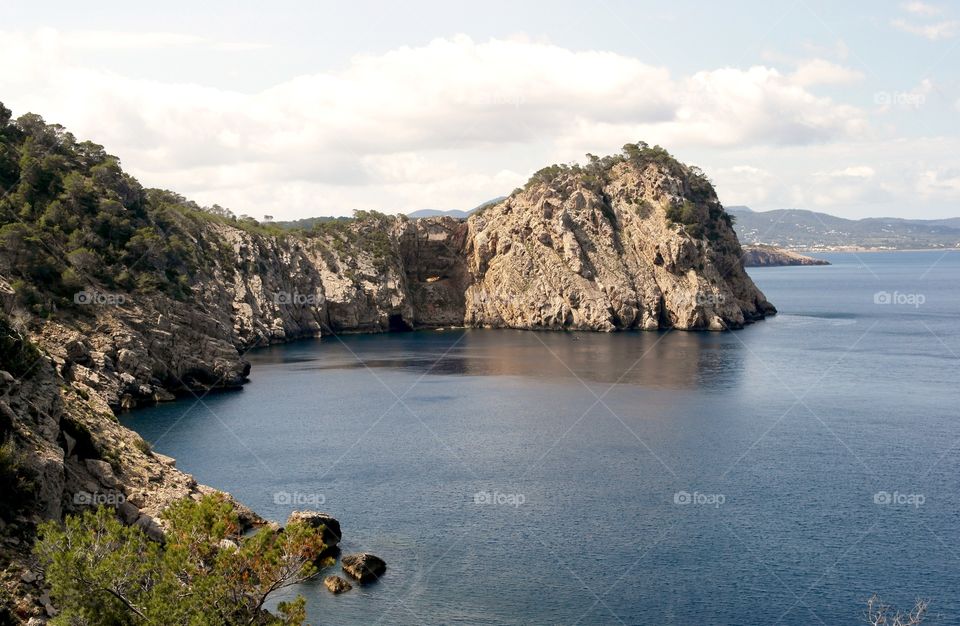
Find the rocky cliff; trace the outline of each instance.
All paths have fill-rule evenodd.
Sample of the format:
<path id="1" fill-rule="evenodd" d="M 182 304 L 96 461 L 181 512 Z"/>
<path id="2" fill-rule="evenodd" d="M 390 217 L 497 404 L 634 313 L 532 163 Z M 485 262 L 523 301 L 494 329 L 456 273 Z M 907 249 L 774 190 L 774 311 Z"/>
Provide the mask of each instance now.
<path id="1" fill-rule="evenodd" d="M 552 166 L 537 173 L 525 187 L 465 220 L 442 217 L 412 220 L 369 212 L 350 222 L 321 223 L 310 231 L 285 232 L 197 206 L 170 192 L 142 189 L 103 149 L 29 115 L 13 121 L 0 105 L 0 183 L 7 192 L 0 200 L 0 294 L 3 358 L 0 364 L 0 440 L 4 446 L 0 480 L 15 486 L 0 518 L 6 586 L 18 586 L 14 611 L 20 619 L 44 614 L 44 605 L 29 594 L 36 580 L 24 568 L 35 522 L 106 501 L 126 519 L 159 536 L 156 515 L 175 498 L 196 496 L 206 490 L 118 423 L 115 413 L 142 404 L 244 384 L 250 370 L 242 355 L 251 347 L 303 337 L 349 332 L 380 332 L 455 325 L 533 329 L 735 329 L 775 311 L 742 270 L 740 245 L 710 183 L 699 170 L 678 163 L 661 149 L 629 144 L 623 155 L 591 160 L 587 166 Z"/>
<path id="2" fill-rule="evenodd" d="M 467 261 L 472 281 L 466 290 L 466 324 L 496 327 L 599 330 L 632 329 L 730 329 L 761 318 L 775 311 L 743 271 L 737 239 L 713 191 L 698 172 L 673 161 L 658 162 L 641 152 L 639 158 L 615 158 L 595 164 L 593 171 L 569 167 L 537 179 L 502 202 L 468 219 Z"/>

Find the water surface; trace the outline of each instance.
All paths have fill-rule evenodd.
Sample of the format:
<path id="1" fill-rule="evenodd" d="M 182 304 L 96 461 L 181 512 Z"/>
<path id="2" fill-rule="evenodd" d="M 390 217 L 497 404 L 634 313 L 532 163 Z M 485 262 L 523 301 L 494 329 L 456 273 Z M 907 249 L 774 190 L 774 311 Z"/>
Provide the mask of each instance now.
<path id="1" fill-rule="evenodd" d="M 379 583 L 333 597 L 319 583 L 304 585 L 313 624 L 856 624 L 871 593 L 903 606 L 922 596 L 932 600 L 932 624 L 960 623 L 960 482 L 959 358 L 960 348 L 960 253 L 827 254 L 831 267 L 754 268 L 750 274 L 782 313 L 736 333 L 643 332 L 607 334 L 469 330 L 326 338 L 250 352 L 251 382 L 243 391 L 188 399 L 132 413 L 124 421 L 204 483 L 227 490 L 268 518 L 282 521 L 295 508 L 318 508 L 334 514 L 343 523 L 345 551 L 370 550 L 388 561 L 389 571 Z"/>

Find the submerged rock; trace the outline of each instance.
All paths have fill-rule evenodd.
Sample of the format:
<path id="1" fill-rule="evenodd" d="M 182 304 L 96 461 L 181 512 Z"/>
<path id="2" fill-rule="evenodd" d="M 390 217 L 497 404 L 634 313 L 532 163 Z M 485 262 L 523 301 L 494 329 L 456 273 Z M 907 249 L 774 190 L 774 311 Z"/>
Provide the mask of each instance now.
<path id="1" fill-rule="evenodd" d="M 378 580 L 386 572 L 386 563 L 381 558 L 369 553 L 357 553 L 342 557 L 341 564 L 344 572 L 361 583 L 366 583 Z"/>

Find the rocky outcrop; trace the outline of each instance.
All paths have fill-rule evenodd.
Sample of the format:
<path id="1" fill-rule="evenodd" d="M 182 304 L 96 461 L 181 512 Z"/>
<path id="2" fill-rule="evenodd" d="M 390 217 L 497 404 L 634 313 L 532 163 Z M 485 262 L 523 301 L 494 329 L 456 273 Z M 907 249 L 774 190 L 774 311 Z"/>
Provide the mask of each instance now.
<path id="1" fill-rule="evenodd" d="M 369 553 L 357 553 L 344 556 L 341 560 L 341 566 L 344 572 L 362 584 L 373 582 L 379 579 L 386 572 L 386 563 L 378 557 Z"/>
<path id="2" fill-rule="evenodd" d="M 536 329 L 571 329 L 605 331 L 636 328 L 650 330 L 664 328 L 721 330 L 740 327 L 775 311 L 743 270 L 739 260 L 739 245 L 729 223 L 710 224 L 716 229 L 714 241 L 697 238 L 667 218 L 667 210 L 688 202 L 682 177 L 654 164 L 641 168 L 627 161 L 614 165 L 603 185 L 591 184 L 575 173 L 516 192 L 510 198 L 471 217 L 467 255 L 473 281 L 467 290 L 465 320 L 468 325 Z M 719 205 L 712 190 L 704 202 Z"/>
<path id="3" fill-rule="evenodd" d="M 331 575 L 324 578 L 324 585 L 330 592 L 336 595 L 350 590 L 353 588 L 351 584 L 342 577 L 334 575 Z"/>
<path id="4" fill-rule="evenodd" d="M 341 540 L 341 529 L 339 521 L 329 514 L 313 511 L 296 511 L 290 514 L 287 523 L 298 522 L 304 523 L 311 528 L 321 531 L 324 544 L 328 546 L 336 546 Z"/>
<path id="5" fill-rule="evenodd" d="M 773 246 L 759 244 L 743 246 L 742 260 L 744 267 L 802 266 L 825 265 L 831 265 L 828 261 L 800 254 L 790 250 Z"/>

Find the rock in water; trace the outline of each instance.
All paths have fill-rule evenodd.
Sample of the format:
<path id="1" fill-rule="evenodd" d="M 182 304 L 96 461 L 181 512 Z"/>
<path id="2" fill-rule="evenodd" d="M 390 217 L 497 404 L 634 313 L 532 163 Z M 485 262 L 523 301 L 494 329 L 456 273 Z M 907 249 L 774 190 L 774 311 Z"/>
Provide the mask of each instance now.
<path id="1" fill-rule="evenodd" d="M 343 571 L 361 583 L 365 583 L 372 582 L 380 578 L 386 570 L 386 563 L 378 557 L 369 553 L 358 553 L 345 556 L 341 559 L 341 564 Z"/>
<path id="2" fill-rule="evenodd" d="M 339 594 L 348 591 L 352 589 L 352 585 L 342 577 L 334 575 L 325 577 L 324 584 L 329 591 L 334 594 Z"/>
<path id="3" fill-rule="evenodd" d="M 334 546 L 338 544 L 342 538 L 340 525 L 338 520 L 326 513 L 315 511 L 293 511 L 287 520 L 287 524 L 297 521 L 302 522 L 315 529 L 322 529 L 322 535 L 324 543 L 328 546 Z"/>

